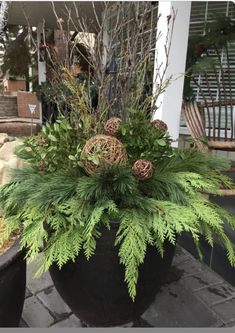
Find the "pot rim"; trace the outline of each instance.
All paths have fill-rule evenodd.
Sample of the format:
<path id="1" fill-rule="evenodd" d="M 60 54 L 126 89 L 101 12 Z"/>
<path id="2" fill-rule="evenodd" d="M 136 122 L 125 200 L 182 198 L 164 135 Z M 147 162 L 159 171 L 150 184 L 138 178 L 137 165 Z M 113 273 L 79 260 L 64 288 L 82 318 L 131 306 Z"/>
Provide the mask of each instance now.
<path id="1" fill-rule="evenodd" d="M 0 271 L 1 271 L 7 266 L 8 266 L 21 254 L 20 249 L 20 237 L 18 237 L 13 244 L 7 251 L 0 255 Z"/>

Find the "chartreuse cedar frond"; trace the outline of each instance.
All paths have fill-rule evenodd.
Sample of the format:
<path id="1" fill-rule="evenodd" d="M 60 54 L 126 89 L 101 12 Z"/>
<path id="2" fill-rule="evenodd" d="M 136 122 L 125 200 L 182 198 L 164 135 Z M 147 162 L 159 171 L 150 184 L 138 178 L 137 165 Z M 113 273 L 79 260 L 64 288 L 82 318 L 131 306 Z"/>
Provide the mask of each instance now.
<path id="1" fill-rule="evenodd" d="M 70 260 L 74 261 L 76 257 L 79 253 L 82 247 L 83 240 L 82 235 L 81 227 L 76 227 L 72 226 L 67 229 L 62 231 L 58 234 L 54 234 L 48 241 L 44 250 L 44 257 L 41 265 L 35 275 L 37 277 L 48 270 L 53 263 L 57 264 L 60 269 L 66 262 Z"/>
<path id="2" fill-rule="evenodd" d="M 7 222 L 9 222 L 5 224 L 4 228 L 1 228 L 0 237 L 0 244 L 2 244 L 7 240 L 8 240 L 11 234 L 15 231 L 21 230 L 20 229 L 19 217 L 17 214 L 16 216 L 12 216 L 7 218 Z"/>
<path id="3" fill-rule="evenodd" d="M 173 244 L 175 244 L 175 234 L 181 234 L 183 231 L 190 232 L 196 240 L 198 237 L 198 231 L 196 227 L 197 217 L 189 206 L 179 206 L 171 202 L 165 201 L 156 201 L 156 205 L 160 211 L 153 216 L 153 220 L 152 227 L 155 233 L 157 233 L 159 238 L 163 241 L 167 239 Z"/>
<path id="4" fill-rule="evenodd" d="M 125 280 L 127 283 L 130 297 L 134 300 L 136 293 L 136 286 L 138 278 L 138 268 L 141 263 L 143 263 L 146 253 L 147 243 L 152 242 L 152 240 L 149 229 L 148 222 L 142 213 L 138 211 L 129 210 L 125 210 L 121 212 L 120 221 L 120 226 L 117 235 L 115 245 L 120 245 L 119 250 L 120 263 L 125 266 Z"/>
<path id="5" fill-rule="evenodd" d="M 226 248 L 227 254 L 228 259 L 232 267 L 235 267 L 235 247 L 234 245 L 227 236 L 227 235 L 223 233 L 221 236 L 221 239 L 223 243 L 225 248 Z"/>
<path id="6" fill-rule="evenodd" d="M 235 216 L 231 213 L 225 210 L 220 206 L 214 203 L 208 202 L 208 206 L 209 204 L 217 213 L 223 220 L 225 222 L 227 222 L 230 227 L 234 230 L 235 230 Z"/>
<path id="7" fill-rule="evenodd" d="M 117 212 L 117 208 L 114 202 L 110 200 L 111 201 L 107 201 L 101 206 L 95 206 L 92 211 L 84 227 L 83 233 L 84 235 L 85 241 L 83 246 L 85 255 L 88 260 L 92 255 L 93 255 L 95 251 L 96 243 L 95 239 L 99 237 L 100 237 L 100 232 L 99 232 L 97 227 L 101 220 L 102 220 L 102 216 L 106 209 L 110 214 Z"/>
<path id="8" fill-rule="evenodd" d="M 24 246 L 27 250 L 27 257 L 32 261 L 37 257 L 40 251 L 41 246 L 42 246 L 44 241 L 47 241 L 48 237 L 48 235 L 45 229 L 44 230 L 44 225 L 45 217 L 43 213 L 38 211 L 34 208 L 28 208 L 22 215 L 21 217 L 23 222 L 23 229 L 21 243 L 22 249 Z"/>
<path id="9" fill-rule="evenodd" d="M 216 193 L 221 183 L 230 184 L 228 179 L 214 172 L 209 174 L 205 172 L 206 166 L 202 167 L 198 164 L 200 172 L 190 172 L 191 165 L 188 159 L 184 170 L 182 161 L 175 160 L 164 169 L 159 168 L 153 177 L 144 183 L 135 179 L 127 166 L 117 166 L 102 171 L 93 178 L 78 175 L 62 169 L 51 176 L 25 168 L 23 172 L 17 172 L 14 181 L 0 188 L 0 202 L 7 224 L 5 234 L 9 235 L 11 231 L 18 228 L 22 229 L 22 236 L 21 247 L 27 249 L 27 256 L 31 261 L 37 258 L 41 247 L 44 247 L 44 256 L 37 273 L 39 275 L 48 270 L 54 262 L 60 267 L 70 260 L 74 260 L 82 250 L 88 260 L 95 252 L 97 239 L 101 234 L 101 227 L 108 227 L 113 217 L 121 219 L 115 243 L 118 248 L 119 262 L 125 266 L 125 278 L 131 298 L 135 300 L 139 266 L 144 261 L 147 245 L 155 246 L 161 256 L 164 256 L 164 244 L 166 240 L 175 245 L 176 236 L 184 232 L 190 232 L 200 255 L 199 238 L 203 234 L 208 242 L 212 247 L 215 236 L 226 249 L 229 261 L 234 267 L 235 263 L 234 245 L 228 238 L 224 229 L 224 220 L 235 230 L 235 217 L 203 197 L 202 192 Z M 115 182 L 115 192 L 111 183 Z M 195 154 L 194 161 L 198 160 Z"/>
<path id="10" fill-rule="evenodd" d="M 196 173 L 188 172 L 177 172 L 176 176 L 179 182 L 186 192 L 190 194 L 195 192 L 195 190 L 198 191 L 204 191 L 210 193 L 216 193 L 218 190 L 218 185 L 202 176 Z"/>

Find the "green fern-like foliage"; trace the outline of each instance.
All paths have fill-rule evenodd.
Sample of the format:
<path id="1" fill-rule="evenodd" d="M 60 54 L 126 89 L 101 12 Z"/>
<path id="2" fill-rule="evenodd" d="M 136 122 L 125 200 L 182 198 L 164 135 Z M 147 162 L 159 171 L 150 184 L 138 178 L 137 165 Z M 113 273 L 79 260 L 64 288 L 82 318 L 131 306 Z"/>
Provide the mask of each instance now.
<path id="1" fill-rule="evenodd" d="M 113 220 L 118 221 L 119 225 L 115 241 L 121 265 L 125 266 L 125 277 L 130 297 L 135 300 L 139 268 L 144 261 L 149 246 L 155 246 L 159 255 L 164 257 L 165 242 L 176 243 L 177 236 L 185 232 L 190 232 L 200 257 L 201 253 L 199 240 L 202 234 L 212 247 L 215 239 L 219 240 L 226 249 L 229 262 L 235 267 L 235 247 L 226 234 L 224 224 L 228 223 L 235 230 L 235 217 L 209 201 L 202 193 L 219 194 L 220 187 L 233 188 L 232 181 L 221 173 L 230 167 L 228 161 L 193 149 L 185 150 L 174 149 L 171 145 L 172 141 L 168 134 L 151 126 L 148 112 L 129 109 L 127 120 L 123 121 L 118 134 L 127 151 L 129 161 L 124 165 L 102 165 L 94 175 L 88 176 L 83 169 L 80 157 L 89 131 L 89 126 L 83 134 L 82 128 L 74 128 L 68 119 L 62 117 L 54 124 L 49 124 L 45 126 L 39 136 L 26 139 L 22 146 L 17 151 L 17 155 L 26 161 L 24 168 L 12 171 L 11 181 L 0 189 L 0 205 L 7 223 L 0 236 L 4 240 L 15 230 L 21 229 L 21 247 L 25 249 L 29 260 L 36 260 L 42 250 L 44 255 L 37 272 L 37 276 L 47 271 L 54 262 L 60 268 L 70 260 L 74 261 L 81 251 L 88 260 L 95 254 L 97 238 L 102 238 L 102 228 L 110 228 Z M 135 161 L 140 158 L 151 160 L 154 169 L 152 177 L 144 181 L 133 175 L 132 166 Z"/>
<path id="2" fill-rule="evenodd" d="M 43 126 L 39 135 L 37 136 L 26 137 L 22 145 L 18 145 L 16 152 L 17 156 L 25 160 L 35 167 L 48 172 L 53 172 L 56 170 L 64 168 L 68 168 L 76 162 L 78 154 L 80 157 L 81 147 L 85 141 L 82 130 L 79 126 L 75 127 L 71 126 L 70 120 L 64 116 L 60 116 L 55 123 L 47 123 Z"/>
<path id="3" fill-rule="evenodd" d="M 150 126 L 150 122 L 151 116 L 147 111 L 141 112 L 137 109 L 129 108 L 127 114 L 128 112 L 128 120 L 124 122 L 120 127 L 120 138 L 124 145 L 127 151 L 129 159 L 132 163 L 138 159 L 147 159 L 154 163 L 158 163 L 160 159 L 164 159 L 168 156 L 172 154 L 172 149 L 170 145 L 172 141 L 168 133 L 165 133 L 160 130 Z"/>
<path id="4" fill-rule="evenodd" d="M 203 192 L 216 194 L 220 186 L 231 188 L 234 184 L 225 176 L 221 175 L 220 171 L 229 167 L 226 161 L 191 150 L 187 151 L 173 150 L 172 156 L 160 160 L 155 167 L 153 177 L 146 181 L 140 181 L 132 174 L 130 166 L 106 166 L 93 176 L 89 177 L 75 168 L 67 170 L 63 168 L 53 173 L 44 172 L 30 166 L 12 172 L 11 182 L 1 188 L 0 197 L 0 203 L 5 215 L 7 226 L 1 237 L 6 239 L 13 230 L 20 228 L 22 232 L 21 247 L 27 249 L 27 257 L 31 260 L 35 260 L 43 248 L 44 256 L 37 272 L 37 276 L 48 270 L 54 262 L 60 267 L 70 260 L 74 261 L 78 254 L 83 251 L 88 260 L 96 251 L 96 241 L 101 235 L 101 226 L 109 228 L 114 218 L 120 221 L 115 243 L 118 248 L 120 262 L 125 268 L 125 278 L 130 296 L 134 301 L 136 294 L 136 287 L 139 267 L 144 261 L 148 245 L 155 246 L 161 256 L 164 256 L 164 243 L 168 241 L 175 245 L 177 236 L 186 231 L 191 234 L 200 255 L 199 236 L 204 235 L 208 243 L 212 246 L 215 236 L 226 247 L 230 264 L 235 267 L 235 250 L 234 245 L 227 236 L 224 227 L 225 221 L 235 230 L 235 218 L 230 214 L 208 200 L 203 196 Z"/>

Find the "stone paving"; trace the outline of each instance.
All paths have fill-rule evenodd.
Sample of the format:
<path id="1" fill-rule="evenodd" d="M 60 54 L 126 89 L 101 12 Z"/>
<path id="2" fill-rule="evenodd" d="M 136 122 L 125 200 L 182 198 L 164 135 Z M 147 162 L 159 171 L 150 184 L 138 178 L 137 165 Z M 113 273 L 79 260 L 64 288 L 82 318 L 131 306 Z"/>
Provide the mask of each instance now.
<path id="1" fill-rule="evenodd" d="M 204 264 L 195 259 L 192 255 L 181 247 L 177 246 L 176 252 L 167 283 L 163 286 L 152 304 L 142 316 L 142 321 L 138 324 L 130 323 L 122 327 L 235 327 L 235 288 L 228 283 L 221 277 Z M 57 292 L 50 277 L 49 273 L 44 274 L 40 279 L 34 279 L 35 264 L 28 264 L 27 279 L 27 289 L 25 302 L 20 327 L 82 327 L 80 320 L 75 316 L 69 308 L 63 301 Z"/>

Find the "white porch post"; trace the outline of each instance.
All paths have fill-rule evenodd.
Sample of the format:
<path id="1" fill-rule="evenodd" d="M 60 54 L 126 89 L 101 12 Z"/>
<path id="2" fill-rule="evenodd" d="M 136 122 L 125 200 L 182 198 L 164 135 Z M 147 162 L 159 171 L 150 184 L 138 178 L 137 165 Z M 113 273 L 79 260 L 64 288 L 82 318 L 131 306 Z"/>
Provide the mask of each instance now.
<path id="1" fill-rule="evenodd" d="M 40 53 L 40 49 L 39 47 L 41 43 L 41 35 L 43 31 L 43 24 L 41 23 L 39 23 L 37 27 L 37 36 L 38 54 L 38 81 L 39 85 L 43 82 L 47 81 L 46 80 L 46 63 L 45 61 L 41 61 Z M 42 125 L 42 105 L 40 101 L 39 105 L 40 111 L 40 122 Z"/>
<path id="2" fill-rule="evenodd" d="M 160 70 L 160 74 L 163 74 L 164 65 L 166 65 L 165 46 L 169 49 L 168 66 L 163 78 L 167 79 L 173 74 L 173 80 L 163 93 L 161 94 L 156 102 L 157 109 L 153 116 L 153 120 L 157 118 L 163 120 L 168 126 L 169 132 L 173 139 L 177 140 L 179 136 L 179 129 L 182 101 L 184 78 L 183 73 L 185 72 L 186 56 L 187 50 L 190 15 L 191 7 L 191 1 L 168 1 L 170 2 L 159 1 L 159 6 L 158 13 L 161 14 L 157 27 L 158 33 L 161 33 L 161 37 L 157 39 L 156 43 L 155 64 L 154 74 L 160 66 L 158 65 L 162 63 Z M 173 22 L 173 16 L 176 12 L 175 20 L 171 37 L 166 45 L 168 30 L 169 28 L 171 32 L 171 26 Z M 153 90 L 156 89 L 158 82 L 159 84 L 158 78 L 154 75 L 154 85 Z M 167 18 L 171 14 L 171 18 L 168 25 Z M 173 146 L 177 147 L 179 142 L 174 142 Z"/>

